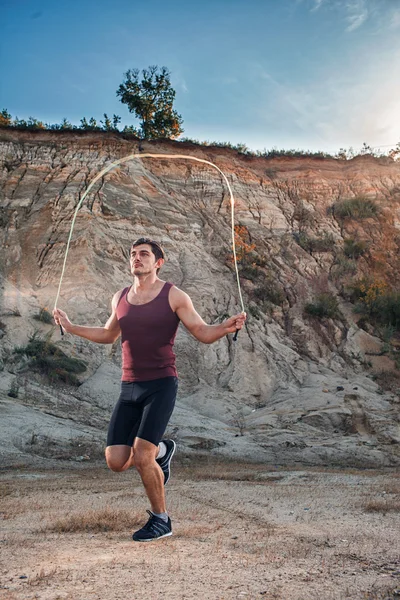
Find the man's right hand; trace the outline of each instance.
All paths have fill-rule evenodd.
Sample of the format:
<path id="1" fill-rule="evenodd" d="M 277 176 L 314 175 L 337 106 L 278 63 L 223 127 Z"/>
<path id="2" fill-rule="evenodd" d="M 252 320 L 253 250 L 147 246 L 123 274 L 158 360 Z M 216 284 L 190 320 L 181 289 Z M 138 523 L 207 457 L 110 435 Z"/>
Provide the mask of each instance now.
<path id="1" fill-rule="evenodd" d="M 65 332 L 70 332 L 73 326 L 65 312 L 59 309 L 54 309 L 53 311 L 53 315 L 55 322 L 57 325 L 61 325 L 61 326 Z"/>

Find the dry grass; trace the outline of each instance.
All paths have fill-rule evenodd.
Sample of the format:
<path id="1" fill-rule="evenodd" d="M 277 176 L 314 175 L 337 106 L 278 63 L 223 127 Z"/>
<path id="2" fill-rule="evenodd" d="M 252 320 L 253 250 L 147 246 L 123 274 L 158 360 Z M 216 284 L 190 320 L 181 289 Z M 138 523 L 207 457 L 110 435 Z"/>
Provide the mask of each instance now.
<path id="1" fill-rule="evenodd" d="M 39 585 L 42 583 L 47 582 L 51 579 L 56 575 L 58 570 L 57 567 L 53 567 L 46 571 L 43 567 L 40 571 L 40 572 L 33 576 L 28 579 L 28 584 L 32 586 Z"/>
<path id="2" fill-rule="evenodd" d="M 394 481 L 384 485 L 383 490 L 386 494 L 390 494 L 399 495 L 400 497 L 400 482 L 396 481 Z"/>
<path id="3" fill-rule="evenodd" d="M 84 512 L 74 513 L 47 525 L 41 528 L 39 532 L 66 533 L 76 533 L 80 532 L 93 533 L 116 531 L 124 531 L 143 522 L 143 513 L 133 513 L 127 510 L 117 510 L 108 508 L 97 510 L 88 510 Z"/>
<path id="4" fill-rule="evenodd" d="M 400 586 L 385 586 L 384 588 L 372 589 L 364 595 L 365 600 L 398 600 L 400 597 Z"/>
<path id="5" fill-rule="evenodd" d="M 9 518 L 4 521 L 4 563 L 0 568 L 7 600 L 32 599 L 75 600 L 95 597 L 110 600 L 125 594 L 127 589 L 135 596 L 153 599 L 158 597 L 236 600 L 240 598 L 262 598 L 281 600 L 400 600 L 394 585 L 399 566 L 396 551 L 396 533 L 399 517 L 395 511 L 385 518 L 367 510 L 370 503 L 380 501 L 388 513 L 388 505 L 393 506 L 400 482 L 395 472 L 305 468 L 277 469 L 262 465 L 185 457 L 174 464 L 173 479 L 167 489 L 167 501 L 173 524 L 173 536 L 151 545 L 132 544 L 130 532 L 145 523 L 147 503 L 137 472 L 117 474 L 100 467 L 48 472 L 12 471 L 1 479 L 13 494 L 2 500 L 2 508 Z M 27 574 L 28 580 L 19 581 L 19 574 Z"/>
<path id="6" fill-rule="evenodd" d="M 196 458 L 186 457 L 185 461 L 177 461 L 177 468 L 175 472 L 181 479 L 196 481 L 246 481 L 250 482 L 264 480 L 268 477 L 268 481 L 278 481 L 284 477 L 267 466 L 256 463 L 252 464 L 244 464 L 239 461 L 235 462 L 221 458 L 210 457 L 210 458 L 201 456 Z"/>
<path id="7" fill-rule="evenodd" d="M 400 498 L 383 498 L 381 499 L 369 500 L 365 505 L 364 503 L 363 510 L 366 512 L 376 512 L 386 514 L 390 512 L 400 512 Z"/>
<path id="8" fill-rule="evenodd" d="M 211 527 L 206 525 L 200 524 L 190 525 L 186 527 L 180 527 L 177 533 L 174 535 L 175 539 L 183 538 L 188 539 L 198 539 L 205 538 L 219 530 L 223 527 L 222 524 L 217 524 Z"/>

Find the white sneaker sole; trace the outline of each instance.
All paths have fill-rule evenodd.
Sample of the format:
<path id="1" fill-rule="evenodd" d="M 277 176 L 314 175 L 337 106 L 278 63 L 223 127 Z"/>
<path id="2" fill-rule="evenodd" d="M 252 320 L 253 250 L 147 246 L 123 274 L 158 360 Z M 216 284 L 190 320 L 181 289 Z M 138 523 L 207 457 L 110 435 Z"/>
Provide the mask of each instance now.
<path id="1" fill-rule="evenodd" d="M 168 537 L 172 535 L 172 531 L 168 533 L 167 533 L 156 538 L 152 538 L 139 540 L 132 540 L 135 542 L 149 542 L 156 541 L 162 538 Z"/>
<path id="2" fill-rule="evenodd" d="M 167 480 L 164 484 L 164 487 L 168 483 L 171 477 L 171 463 L 172 459 L 177 447 L 175 441 L 174 444 L 173 448 L 169 461 L 169 476 Z"/>

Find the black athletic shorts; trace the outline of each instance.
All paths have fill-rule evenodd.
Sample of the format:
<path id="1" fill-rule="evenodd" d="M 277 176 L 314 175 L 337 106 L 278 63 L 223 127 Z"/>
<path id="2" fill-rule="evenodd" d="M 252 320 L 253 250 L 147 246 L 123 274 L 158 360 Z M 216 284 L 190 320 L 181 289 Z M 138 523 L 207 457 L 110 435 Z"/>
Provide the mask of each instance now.
<path id="1" fill-rule="evenodd" d="M 121 382 L 121 393 L 112 415 L 107 436 L 107 446 L 118 445 L 125 445 L 132 446 L 136 437 L 146 440 L 157 446 L 161 440 L 174 408 L 178 385 L 178 378 L 170 376 L 155 380 L 136 382 Z"/>

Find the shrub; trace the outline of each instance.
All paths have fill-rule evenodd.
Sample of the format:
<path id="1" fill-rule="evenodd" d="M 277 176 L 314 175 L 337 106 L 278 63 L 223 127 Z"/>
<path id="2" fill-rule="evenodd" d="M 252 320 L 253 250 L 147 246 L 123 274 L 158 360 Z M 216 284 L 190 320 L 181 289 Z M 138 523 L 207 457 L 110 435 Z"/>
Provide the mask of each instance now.
<path id="1" fill-rule="evenodd" d="M 370 316 L 378 323 L 393 326 L 396 330 L 400 329 L 400 292 L 389 292 L 378 296 L 366 305 Z"/>
<path id="2" fill-rule="evenodd" d="M 349 295 L 352 302 L 356 302 L 355 311 L 364 315 L 377 324 L 393 328 L 396 330 L 400 330 L 400 292 L 395 290 L 390 290 L 385 282 L 381 281 L 371 281 L 367 279 L 362 279 L 352 285 L 349 291 Z"/>
<path id="3" fill-rule="evenodd" d="M 338 255 L 336 259 L 335 265 L 335 273 L 336 277 L 340 277 L 344 275 L 353 275 L 357 273 L 357 266 L 354 260 L 346 258 L 344 255 Z"/>
<path id="4" fill-rule="evenodd" d="M 285 294 L 276 284 L 271 278 L 256 287 L 253 291 L 254 296 L 265 308 L 265 303 L 270 302 L 276 305 L 282 305 L 285 299 Z"/>
<path id="5" fill-rule="evenodd" d="M 53 318 L 51 314 L 47 309 L 48 308 L 41 308 L 38 314 L 34 315 L 33 318 L 39 321 L 43 322 L 47 324 L 52 324 L 54 323 Z"/>
<path id="6" fill-rule="evenodd" d="M 250 304 L 247 308 L 249 315 L 257 319 L 259 319 L 261 315 L 261 313 L 257 305 L 253 304 Z"/>
<path id="7" fill-rule="evenodd" d="M 368 246 L 366 241 L 361 240 L 356 240 L 352 238 L 348 238 L 344 240 L 344 253 L 348 258 L 357 259 L 361 256 L 364 255 L 367 250 Z"/>
<path id="8" fill-rule="evenodd" d="M 95 510 L 93 509 L 70 514 L 47 525 L 40 531 L 47 531 L 59 533 L 75 533 L 86 532 L 96 533 L 114 531 L 123 531 L 140 522 L 138 513 L 133 515 L 131 511 L 106 507 Z"/>
<path id="9" fill-rule="evenodd" d="M 334 215 L 340 219 L 352 218 L 359 219 L 367 218 L 376 216 L 379 211 L 378 207 L 373 200 L 361 197 L 357 197 L 352 199 L 344 200 L 335 204 L 333 208 Z"/>
<path id="10" fill-rule="evenodd" d="M 14 380 L 11 385 L 8 394 L 9 397 L 14 398 L 18 398 L 19 388 L 19 387 L 18 383 Z"/>
<path id="11" fill-rule="evenodd" d="M 251 281 L 255 281 L 256 280 L 260 277 L 261 273 L 260 269 L 254 264 L 240 263 L 239 262 L 238 267 L 241 276 Z"/>
<path id="12" fill-rule="evenodd" d="M 316 296 L 315 302 L 306 304 L 305 309 L 305 313 L 310 316 L 321 318 L 327 317 L 330 318 L 337 318 L 339 315 L 339 310 L 337 298 L 328 293 L 323 293 Z"/>
<path id="13" fill-rule="evenodd" d="M 296 241 L 303 249 L 311 254 L 314 252 L 327 252 L 332 251 L 335 245 L 335 241 L 333 235 L 329 233 L 325 233 L 320 237 L 312 238 L 303 232 L 298 233 L 294 233 L 293 236 Z"/>
<path id="14" fill-rule="evenodd" d="M 27 345 L 23 347 L 18 347 L 14 349 L 14 353 L 20 355 L 24 355 L 30 358 L 28 365 L 31 369 L 48 377 L 51 382 L 61 381 L 75 385 L 81 384 L 75 375 L 86 371 L 86 363 L 81 360 L 69 357 L 55 345 L 50 342 L 48 336 L 45 338 L 40 337 L 36 331 L 29 339 Z"/>

